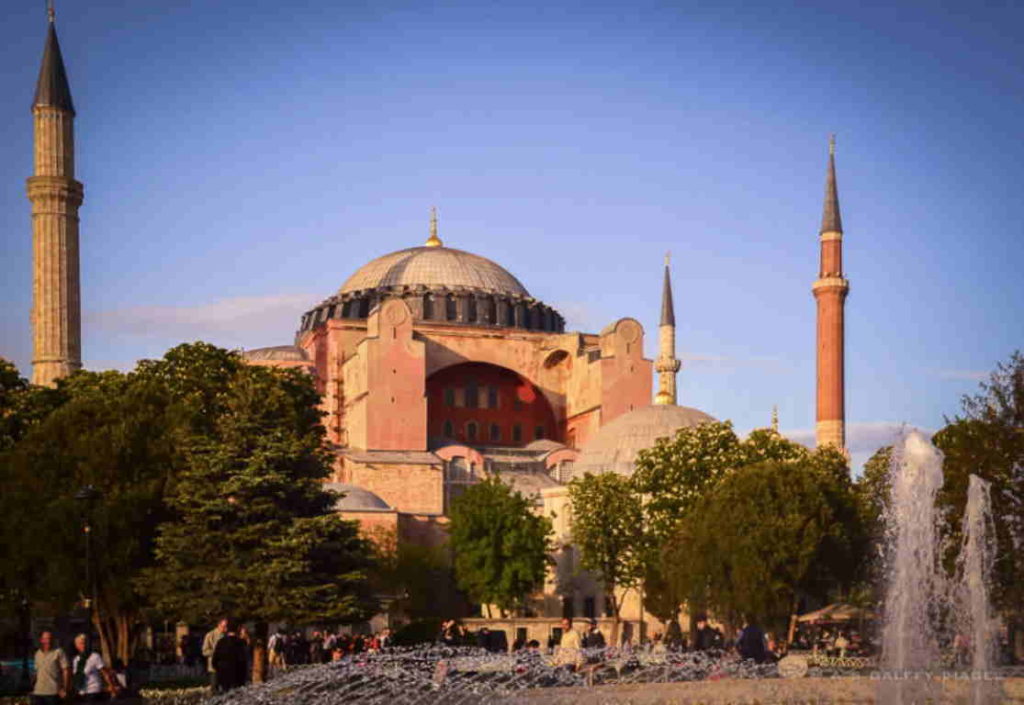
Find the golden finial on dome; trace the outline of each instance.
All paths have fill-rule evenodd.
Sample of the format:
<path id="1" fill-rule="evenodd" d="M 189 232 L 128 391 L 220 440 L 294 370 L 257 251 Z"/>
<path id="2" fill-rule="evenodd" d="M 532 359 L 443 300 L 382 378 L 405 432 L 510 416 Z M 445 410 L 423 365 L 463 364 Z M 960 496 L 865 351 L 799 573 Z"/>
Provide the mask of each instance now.
<path id="1" fill-rule="evenodd" d="M 425 244 L 426 247 L 440 247 L 444 245 L 438 236 L 437 231 L 437 220 L 436 207 L 431 207 L 430 232 L 428 239 Z"/>

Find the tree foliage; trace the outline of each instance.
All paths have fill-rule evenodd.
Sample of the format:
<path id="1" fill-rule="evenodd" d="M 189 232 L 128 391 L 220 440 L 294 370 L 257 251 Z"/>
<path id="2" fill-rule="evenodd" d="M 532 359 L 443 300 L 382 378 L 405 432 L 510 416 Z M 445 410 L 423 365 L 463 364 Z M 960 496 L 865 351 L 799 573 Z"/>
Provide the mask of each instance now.
<path id="1" fill-rule="evenodd" d="M 962 519 L 966 504 L 969 475 L 975 474 L 991 483 L 991 496 L 995 532 L 994 601 L 1004 611 L 1018 615 L 1024 612 L 1024 475 L 1024 357 L 1018 350 L 1004 363 L 1000 363 L 987 382 L 982 383 L 977 394 L 963 396 L 962 413 L 934 435 L 933 442 L 944 454 L 944 483 L 937 498 L 947 517 L 945 528 L 949 546 L 959 546 Z"/>
<path id="2" fill-rule="evenodd" d="M 856 574 L 858 544 L 849 528 L 858 518 L 850 486 L 842 486 L 807 460 L 796 463 L 767 462 L 743 468 L 725 477 L 700 509 L 687 517 L 667 551 L 669 572 L 695 603 L 708 605 L 723 617 L 735 618 L 742 614 L 755 615 L 768 624 L 783 625 L 803 593 L 825 598 L 832 585 L 849 585 Z"/>
<path id="3" fill-rule="evenodd" d="M 689 537 L 693 528 L 691 518 L 706 511 L 708 499 L 719 485 L 744 468 L 766 464 L 778 467 L 802 467 L 821 478 L 835 506 L 844 508 L 844 517 L 851 521 L 848 539 L 857 560 L 852 564 L 859 569 L 865 545 L 859 517 L 849 515 L 855 505 L 848 505 L 851 486 L 848 465 L 844 456 L 831 447 L 811 450 L 782 436 L 773 429 L 755 429 L 742 441 L 733 430 L 731 421 L 707 423 L 679 430 L 673 438 L 660 439 L 653 448 L 640 452 L 632 480 L 638 492 L 642 493 L 647 555 L 645 563 L 645 606 L 664 619 L 675 615 L 673 606 L 687 601 L 701 609 L 707 605 L 692 602 L 707 597 L 707 590 L 693 591 L 694 582 L 702 579 L 694 567 L 694 546 Z"/>
<path id="4" fill-rule="evenodd" d="M 85 583 L 85 559 L 81 515 L 86 508 L 74 495 L 87 484 L 100 491 L 90 516 L 96 596 L 95 620 L 108 656 L 129 657 L 137 626 L 154 603 L 169 617 L 196 620 L 238 608 L 238 616 L 280 618 L 298 622 L 329 617 L 339 621 L 363 617 L 371 607 L 366 574 L 371 563 L 370 546 L 332 512 L 333 497 L 320 486 L 329 469 L 312 381 L 297 372 L 248 367 L 233 353 L 201 342 L 174 347 L 160 360 L 142 361 L 134 372 L 75 373 L 50 390 L 30 385 L 0 360 L 0 541 L 3 547 L 0 587 L 3 595 L 27 595 L 34 603 L 47 602 L 56 610 L 67 609 L 93 591 Z"/>
<path id="5" fill-rule="evenodd" d="M 4 490 L 0 513 L 6 549 L 4 579 L 34 600 L 69 606 L 95 594 L 95 621 L 107 654 L 127 658 L 143 604 L 131 588 L 130 577 L 151 560 L 156 525 L 167 515 L 161 498 L 173 465 L 174 447 L 165 430 L 169 422 L 166 399 L 159 387 L 128 374 L 80 372 L 61 382 L 59 390 L 63 403 L 46 416 L 31 423 L 26 433 L 9 453 L 2 467 Z M 92 585 L 86 584 L 85 538 L 81 530 L 87 517 L 92 528 Z M 98 490 L 100 499 L 90 508 L 74 498 L 78 490 L 88 484 Z"/>
<path id="6" fill-rule="evenodd" d="M 263 621 L 280 620 L 350 622 L 366 618 L 376 606 L 369 593 L 372 546 L 358 535 L 356 524 L 339 519 L 331 510 L 335 498 L 321 486 L 330 469 L 313 383 L 298 371 L 251 367 L 238 363 L 228 375 L 232 363 L 214 355 L 213 366 L 197 358 L 210 358 L 209 351 L 200 349 L 183 363 L 182 374 L 175 374 L 183 356 L 173 355 L 166 366 L 147 369 L 147 374 L 167 380 L 179 405 L 183 427 L 182 466 L 174 476 L 165 500 L 174 517 L 160 526 L 155 547 L 156 565 L 145 570 L 136 584 L 162 612 L 197 622 L 222 614 Z"/>
<path id="7" fill-rule="evenodd" d="M 371 579 L 375 592 L 388 601 L 388 608 L 391 614 L 404 616 L 414 620 L 421 620 L 442 615 L 456 615 L 466 608 L 455 583 L 451 561 L 443 546 L 435 546 L 399 541 L 397 533 L 394 529 L 379 529 L 371 535 L 375 553 L 375 567 Z"/>
<path id="8" fill-rule="evenodd" d="M 644 546 L 645 540 L 641 499 L 629 479 L 615 473 L 589 474 L 570 482 L 568 493 L 572 509 L 571 528 L 573 545 L 579 550 L 581 567 L 597 576 L 604 588 L 605 594 L 612 597 L 614 614 L 618 620 L 621 606 L 614 590 L 636 588 L 644 576 L 645 555 Z"/>
<path id="9" fill-rule="evenodd" d="M 542 585 L 548 563 L 549 539 L 552 532 L 551 519 L 535 514 L 528 500 L 494 476 L 470 487 L 452 503 L 449 532 L 457 582 L 472 601 L 495 606 L 504 612 L 521 609 L 529 595 Z"/>

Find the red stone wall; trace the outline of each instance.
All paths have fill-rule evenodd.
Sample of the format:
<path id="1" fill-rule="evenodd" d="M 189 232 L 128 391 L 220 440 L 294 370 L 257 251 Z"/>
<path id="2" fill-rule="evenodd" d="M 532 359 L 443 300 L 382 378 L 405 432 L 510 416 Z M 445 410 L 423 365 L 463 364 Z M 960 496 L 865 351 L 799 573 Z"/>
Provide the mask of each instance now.
<path id="1" fill-rule="evenodd" d="M 601 425 L 606 424 L 621 414 L 652 404 L 652 361 L 643 359 L 643 329 L 640 323 L 634 319 L 624 318 L 602 331 L 600 342 L 602 357 L 600 361 L 601 385 Z"/>
<path id="2" fill-rule="evenodd" d="M 428 431 L 430 438 L 445 438 L 472 445 L 524 446 L 536 439 L 535 431 L 540 427 L 543 438 L 561 440 L 562 430 L 546 398 L 534 384 L 509 370 L 484 363 L 467 363 L 443 369 L 431 376 L 427 382 Z M 500 436 L 495 440 L 490 433 L 492 424 L 497 426 Z M 469 431 L 470 422 L 476 425 L 476 437 L 471 437 Z M 473 382 L 477 391 L 475 404 L 470 398 Z M 520 439 L 515 441 L 514 428 L 517 424 L 520 430 Z M 451 436 L 445 433 L 446 422 L 451 426 Z"/>
<path id="3" fill-rule="evenodd" d="M 817 421 L 844 420 L 844 300 L 847 292 L 839 286 L 820 289 L 816 291 L 817 311 Z"/>

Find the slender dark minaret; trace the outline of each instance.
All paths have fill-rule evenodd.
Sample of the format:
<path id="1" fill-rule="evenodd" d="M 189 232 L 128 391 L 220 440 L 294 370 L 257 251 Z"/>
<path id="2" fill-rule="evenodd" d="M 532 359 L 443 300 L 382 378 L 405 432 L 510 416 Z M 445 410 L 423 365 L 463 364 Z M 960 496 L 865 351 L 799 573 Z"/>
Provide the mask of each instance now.
<path id="1" fill-rule="evenodd" d="M 34 121 L 34 175 L 27 180 L 27 190 L 32 209 L 33 251 L 33 300 L 31 318 L 33 333 L 33 383 L 52 386 L 56 381 L 81 367 L 81 346 L 78 209 L 83 200 L 83 185 L 74 178 L 74 107 L 55 27 L 54 12 L 51 6 L 46 41 L 32 109 Z"/>
<path id="2" fill-rule="evenodd" d="M 835 136 L 830 139 L 824 208 L 820 234 L 820 266 L 819 275 L 812 288 L 817 305 L 817 394 L 816 439 L 817 446 L 831 445 L 845 453 L 844 360 L 844 308 L 850 282 L 844 277 L 842 265 L 842 228 L 835 172 Z"/>
<path id="3" fill-rule="evenodd" d="M 665 263 L 661 315 L 659 327 L 659 354 L 655 364 L 655 369 L 658 374 L 658 391 L 655 397 L 655 404 L 664 405 L 677 405 L 677 382 L 676 377 L 681 365 L 675 354 L 675 323 L 674 308 L 670 276 L 669 256 L 665 255 Z"/>

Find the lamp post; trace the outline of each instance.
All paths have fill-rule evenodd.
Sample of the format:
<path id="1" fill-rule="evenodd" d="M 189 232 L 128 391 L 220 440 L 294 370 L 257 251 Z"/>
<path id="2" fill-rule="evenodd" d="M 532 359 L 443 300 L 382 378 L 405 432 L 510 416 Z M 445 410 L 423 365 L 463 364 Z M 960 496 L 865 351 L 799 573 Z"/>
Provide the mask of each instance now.
<path id="1" fill-rule="evenodd" d="M 85 537 L 85 588 L 86 594 L 83 600 L 83 605 L 88 612 L 90 626 L 93 621 L 93 612 L 96 593 L 92 565 L 92 548 L 91 543 L 92 527 L 91 523 L 92 517 L 92 511 L 95 504 L 101 497 L 101 493 L 91 485 L 85 485 L 75 494 L 75 499 L 83 504 L 83 533 Z"/>
<path id="2" fill-rule="evenodd" d="M 27 594 L 21 592 L 19 603 L 19 646 L 21 653 L 21 678 L 19 685 L 19 690 L 27 690 L 31 684 L 31 678 L 29 668 L 29 656 L 32 642 L 30 604 Z"/>

